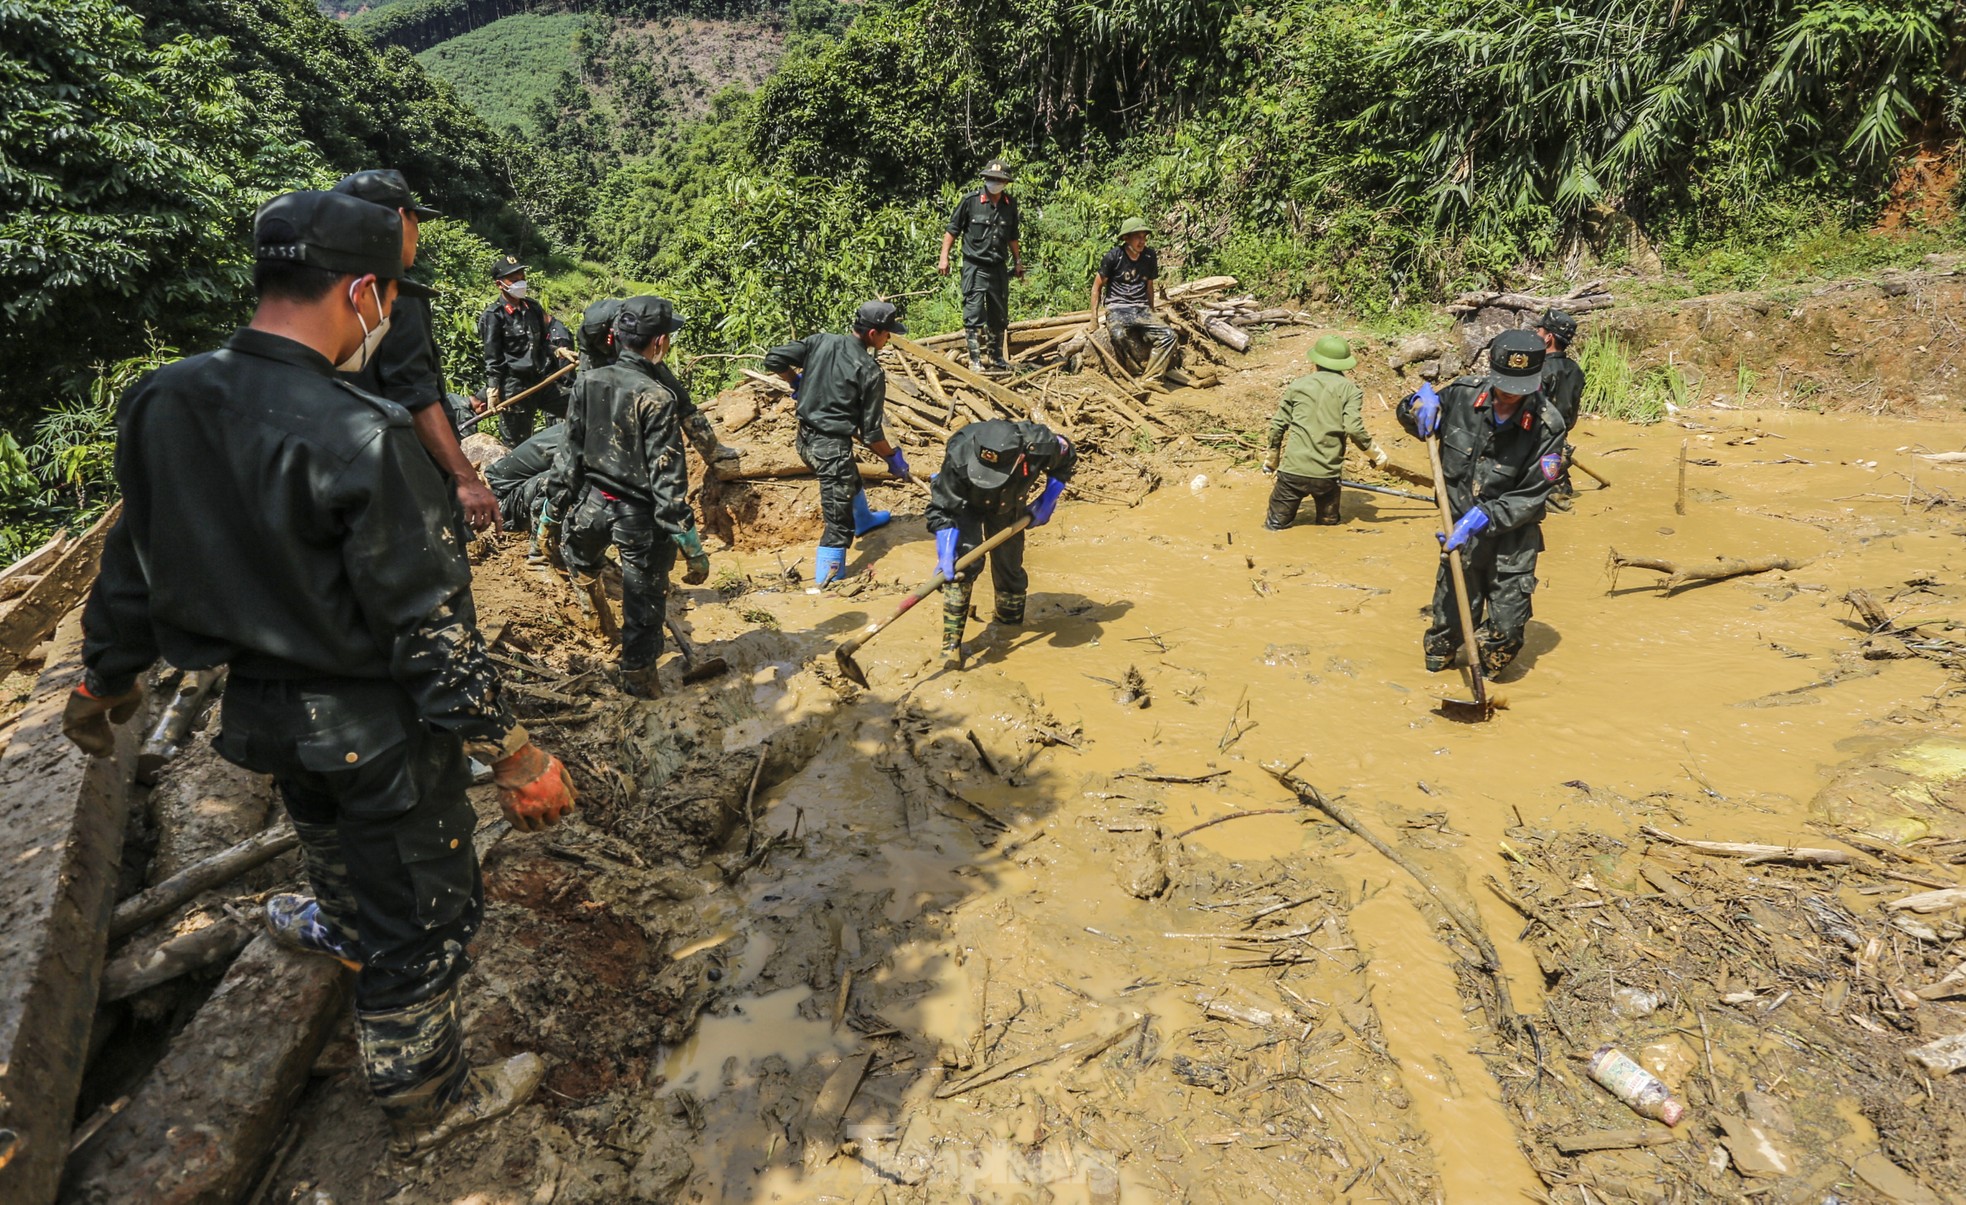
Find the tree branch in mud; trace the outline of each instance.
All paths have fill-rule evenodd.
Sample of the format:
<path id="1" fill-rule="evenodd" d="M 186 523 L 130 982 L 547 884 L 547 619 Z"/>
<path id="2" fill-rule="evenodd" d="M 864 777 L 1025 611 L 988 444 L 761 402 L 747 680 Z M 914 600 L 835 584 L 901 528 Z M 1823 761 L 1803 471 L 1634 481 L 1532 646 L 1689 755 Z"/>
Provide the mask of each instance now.
<path id="1" fill-rule="evenodd" d="M 1512 1037 L 1534 1035 L 1528 1024 L 1516 1011 L 1497 952 L 1480 922 L 1452 899 L 1426 871 L 1387 844 L 1346 809 L 1324 798 L 1314 786 L 1293 776 L 1294 764 L 1289 767 L 1264 767 L 1283 785 L 1296 795 L 1300 803 L 1317 809 L 1371 845 L 1384 856 L 1405 871 L 1429 893 L 1458 930 L 1476 949 L 1482 960 L 1480 968 L 1490 976 L 1496 993 L 1494 1021 L 1500 1031 Z"/>
<path id="2" fill-rule="evenodd" d="M 1641 825 L 1640 831 L 1650 838 L 1713 856 L 1745 859 L 1746 865 L 1770 862 L 1785 862 L 1800 865 L 1853 865 L 1858 861 L 1850 852 L 1842 850 L 1746 843 L 1705 841 L 1683 838 L 1649 825 Z"/>
<path id="3" fill-rule="evenodd" d="M 299 839 L 292 827 L 283 823 L 257 834 L 229 848 L 193 864 L 116 906 L 109 925 L 109 939 L 114 941 L 162 917 L 200 893 L 219 886 L 298 846 Z"/>
<path id="4" fill-rule="evenodd" d="M 1752 558 L 1717 558 L 1709 563 L 1682 566 L 1675 562 L 1658 558 L 1625 556 L 1612 547 L 1609 552 L 1607 568 L 1611 575 L 1611 589 L 1616 590 L 1618 572 L 1625 568 L 1648 569 L 1668 575 L 1660 584 L 1664 592 L 1669 593 L 1690 582 L 1714 581 L 1778 570 L 1788 571 L 1798 569 L 1809 563 L 1808 558 L 1798 559 L 1774 555 Z"/>

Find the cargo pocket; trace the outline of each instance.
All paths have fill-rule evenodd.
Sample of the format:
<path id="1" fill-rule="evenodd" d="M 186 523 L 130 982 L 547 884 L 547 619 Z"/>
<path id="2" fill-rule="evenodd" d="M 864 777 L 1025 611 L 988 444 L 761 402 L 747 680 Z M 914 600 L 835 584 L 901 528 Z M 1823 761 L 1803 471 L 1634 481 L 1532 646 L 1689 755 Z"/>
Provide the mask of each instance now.
<path id="1" fill-rule="evenodd" d="M 383 755 L 401 746 L 410 735 L 399 705 L 399 691 L 390 687 L 377 690 L 361 689 L 335 694 L 304 693 L 301 697 L 309 729 L 296 740 L 295 756 L 304 769 L 320 773 L 367 769 L 383 760 Z"/>
<path id="2" fill-rule="evenodd" d="M 412 817 L 396 834 L 398 855 L 407 872 L 415 897 L 415 919 L 425 929 L 449 924 L 463 914 L 475 897 L 476 864 L 472 838 L 477 816 L 467 801 L 461 799 L 431 814 Z"/>

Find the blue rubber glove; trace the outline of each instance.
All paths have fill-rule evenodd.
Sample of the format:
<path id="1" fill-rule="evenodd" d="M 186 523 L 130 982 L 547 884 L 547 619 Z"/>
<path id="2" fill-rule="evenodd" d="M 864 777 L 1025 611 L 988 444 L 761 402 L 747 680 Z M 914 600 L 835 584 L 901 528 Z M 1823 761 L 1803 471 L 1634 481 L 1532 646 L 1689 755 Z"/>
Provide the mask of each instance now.
<path id="1" fill-rule="evenodd" d="M 1416 400 L 1412 410 L 1418 436 L 1424 439 L 1433 437 L 1438 430 L 1440 415 L 1440 400 L 1431 383 L 1423 382 L 1416 394 Z"/>
<path id="2" fill-rule="evenodd" d="M 912 478 L 910 468 L 903 451 L 898 447 L 885 459 L 891 474 L 904 480 Z"/>
<path id="3" fill-rule="evenodd" d="M 957 552 L 960 539 L 960 532 L 958 528 L 950 527 L 936 531 L 937 570 L 946 581 L 956 581 L 956 570 Z"/>
<path id="4" fill-rule="evenodd" d="M 1441 537 L 1437 532 L 1437 538 L 1442 540 L 1445 550 L 1452 551 L 1463 547 L 1476 535 L 1488 527 L 1491 521 L 1487 512 L 1477 505 L 1465 512 L 1456 523 L 1451 533 Z"/>
<path id="5" fill-rule="evenodd" d="M 1067 481 L 1052 477 L 1041 494 L 1028 509 L 1032 527 L 1040 527 L 1049 522 L 1066 487 Z"/>

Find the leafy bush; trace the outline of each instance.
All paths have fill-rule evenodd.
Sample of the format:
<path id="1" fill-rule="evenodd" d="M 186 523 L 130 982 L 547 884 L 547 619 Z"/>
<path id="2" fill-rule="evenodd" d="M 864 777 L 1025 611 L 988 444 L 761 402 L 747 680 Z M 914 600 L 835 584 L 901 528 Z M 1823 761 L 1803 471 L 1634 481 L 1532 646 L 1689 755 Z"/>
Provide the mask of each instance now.
<path id="1" fill-rule="evenodd" d="M 521 127 L 531 134 L 538 133 L 535 105 L 549 97 L 559 77 L 572 64 L 577 33 L 592 20 L 579 13 L 527 13 L 506 17 L 419 53 L 416 58 L 432 75 L 446 82 L 495 128 Z"/>

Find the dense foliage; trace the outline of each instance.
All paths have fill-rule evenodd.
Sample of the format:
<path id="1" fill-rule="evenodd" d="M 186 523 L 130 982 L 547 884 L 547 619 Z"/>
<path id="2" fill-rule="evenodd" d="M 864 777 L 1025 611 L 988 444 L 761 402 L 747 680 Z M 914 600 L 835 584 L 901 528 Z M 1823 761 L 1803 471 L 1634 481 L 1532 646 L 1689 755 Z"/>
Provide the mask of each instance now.
<path id="1" fill-rule="evenodd" d="M 450 84 L 493 128 L 519 127 L 526 135 L 538 135 L 535 111 L 551 94 L 558 79 L 575 64 L 576 37 L 592 20 L 574 12 L 542 12 L 510 16 L 417 53 L 416 58 L 431 75 Z"/>

